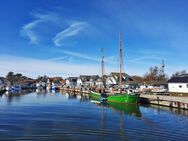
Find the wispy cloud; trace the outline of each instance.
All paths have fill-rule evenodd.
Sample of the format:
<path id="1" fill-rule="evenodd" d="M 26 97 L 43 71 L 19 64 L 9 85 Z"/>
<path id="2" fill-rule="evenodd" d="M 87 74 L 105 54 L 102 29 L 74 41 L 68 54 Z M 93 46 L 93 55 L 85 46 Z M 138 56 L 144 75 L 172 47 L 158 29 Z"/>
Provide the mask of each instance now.
<path id="1" fill-rule="evenodd" d="M 70 26 L 66 28 L 60 32 L 56 34 L 56 35 L 53 39 L 54 43 L 56 46 L 60 46 L 62 45 L 64 40 L 69 37 L 71 37 L 77 35 L 82 32 L 83 35 L 84 31 L 86 31 L 86 29 L 90 26 L 87 22 L 79 21 L 80 22 L 75 22 L 70 25 L 68 25 Z"/>
<path id="2" fill-rule="evenodd" d="M 148 63 L 148 59 L 150 61 L 155 61 L 153 60 L 157 61 L 161 61 L 162 59 L 160 57 L 154 56 L 140 56 L 142 57 L 138 57 L 133 59 L 127 60 L 130 62 L 142 62 L 147 61 Z"/>
<path id="3" fill-rule="evenodd" d="M 59 62 L 58 60 L 65 59 L 59 57 L 55 58 L 47 59 L 46 60 L 29 58 L 13 56 L 5 55 L 1 55 L 0 58 L 1 62 L 0 63 L 0 74 L 1 76 L 5 76 L 9 71 L 12 71 L 16 73 L 22 73 L 27 76 L 35 78 L 39 75 L 58 76 L 68 77 L 69 76 L 78 76 L 82 74 L 89 74 L 87 75 L 99 74 L 100 76 L 100 64 L 83 64 L 77 63 Z M 141 75 L 145 73 L 148 69 L 149 68 L 137 66 L 131 67 L 127 66 L 126 69 L 126 73 L 130 74 L 131 75 Z M 167 65 L 168 69 L 168 74 L 170 74 L 178 70 L 188 69 L 187 66 L 183 65 Z M 105 65 L 105 73 L 108 74 L 111 72 L 116 71 L 118 71 L 114 69 L 114 65 Z"/>
<path id="4" fill-rule="evenodd" d="M 75 63 L 59 62 L 54 60 L 58 60 L 58 58 L 44 60 L 38 59 L 29 58 L 13 56 L 5 55 L 1 55 L 3 56 L 0 56 L 1 61 L 0 64 L 0 70 L 1 70 L 0 74 L 1 76 L 5 76 L 9 71 L 12 71 L 16 73 L 19 72 L 24 74 L 25 75 L 35 78 L 39 75 L 58 76 L 68 77 L 69 76 L 78 76 L 81 74 L 89 74 L 87 75 L 94 74 L 100 74 L 99 70 L 100 66 L 101 65 L 93 64 L 85 64 Z M 109 71 L 106 73 L 108 73 L 113 70 L 111 69 L 113 68 L 107 68 L 105 69 Z"/>
<path id="5" fill-rule="evenodd" d="M 60 50 L 58 51 L 64 54 L 78 58 L 79 58 L 91 61 L 97 61 L 97 62 L 101 60 L 97 57 L 91 55 L 87 55 L 82 53 L 75 52 L 66 50 Z"/>
<path id="6" fill-rule="evenodd" d="M 30 43 L 34 44 L 38 44 L 39 41 L 39 37 L 40 38 L 38 33 L 36 29 L 40 24 L 42 24 L 46 25 L 43 23 L 48 22 L 53 22 L 57 20 L 57 15 L 56 15 L 52 13 L 44 14 L 37 13 L 33 15 L 35 19 L 35 20 L 32 21 L 32 22 L 25 24 L 22 28 L 20 32 L 22 36 L 29 39 Z"/>
<path id="7" fill-rule="evenodd" d="M 71 51 L 60 49 L 62 50 L 58 50 L 58 52 L 60 52 L 69 56 L 70 56 L 82 59 L 89 61 L 99 62 L 101 61 L 101 57 L 93 56 L 91 53 L 90 55 L 82 53 Z M 105 56 L 104 59 L 105 63 L 110 64 L 116 64 L 118 63 L 117 58 L 116 56 Z"/>
<path id="8" fill-rule="evenodd" d="M 64 62 L 69 63 L 73 62 L 73 57 L 67 56 L 62 56 L 64 57 L 59 57 L 47 59 L 46 61 L 53 62 Z"/>

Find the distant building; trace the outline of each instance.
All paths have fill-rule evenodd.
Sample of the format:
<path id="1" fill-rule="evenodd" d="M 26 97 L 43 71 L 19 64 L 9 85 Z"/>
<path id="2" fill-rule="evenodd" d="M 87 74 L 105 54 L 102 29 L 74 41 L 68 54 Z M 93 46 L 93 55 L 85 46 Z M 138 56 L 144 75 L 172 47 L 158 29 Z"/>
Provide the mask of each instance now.
<path id="1" fill-rule="evenodd" d="M 41 81 L 40 80 L 37 84 L 36 82 L 36 87 L 38 88 L 42 88 L 46 87 L 46 83 Z"/>
<path id="2" fill-rule="evenodd" d="M 140 91 L 145 91 L 153 89 L 154 86 L 153 85 L 143 84 L 144 85 L 140 85 Z"/>
<path id="3" fill-rule="evenodd" d="M 78 87 L 85 86 L 95 86 L 95 84 L 96 80 L 100 77 L 97 75 L 80 75 L 78 79 L 77 80 L 77 85 Z"/>
<path id="4" fill-rule="evenodd" d="M 99 77 L 98 75 L 92 75 L 90 78 L 90 86 L 96 86 L 96 82 Z"/>
<path id="5" fill-rule="evenodd" d="M 99 78 L 95 81 L 95 85 L 99 88 L 103 87 L 103 82 L 101 78 Z"/>
<path id="6" fill-rule="evenodd" d="M 180 75 L 172 78 L 168 81 L 168 88 L 170 93 L 184 94 L 188 94 L 188 74 L 182 74 L 184 75 Z"/>
<path id="7" fill-rule="evenodd" d="M 2 89 L 4 85 L 3 86 L 3 81 L 0 77 L 0 89 Z"/>
<path id="8" fill-rule="evenodd" d="M 73 87 L 77 86 L 77 81 L 78 77 L 70 77 L 66 79 L 66 86 Z"/>
<path id="9" fill-rule="evenodd" d="M 11 84 L 6 78 L 2 77 L 0 77 L 0 89 L 5 88 L 5 87 L 10 85 Z"/>
<path id="10" fill-rule="evenodd" d="M 106 85 L 109 86 L 114 85 L 118 85 L 120 80 L 120 73 L 115 72 L 111 72 L 109 76 L 107 77 L 106 81 Z M 129 81 L 133 81 L 133 80 L 128 74 L 124 73 L 122 73 L 122 84 L 124 84 Z"/>

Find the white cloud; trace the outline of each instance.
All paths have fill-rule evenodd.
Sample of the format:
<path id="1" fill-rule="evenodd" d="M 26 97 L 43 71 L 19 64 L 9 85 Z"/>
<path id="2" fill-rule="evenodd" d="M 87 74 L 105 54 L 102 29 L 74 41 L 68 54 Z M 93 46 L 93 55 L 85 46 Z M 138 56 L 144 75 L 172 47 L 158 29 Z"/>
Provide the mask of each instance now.
<path id="1" fill-rule="evenodd" d="M 60 49 L 62 50 L 59 50 L 57 51 L 67 55 L 82 59 L 90 61 L 99 62 L 101 61 L 101 57 L 92 56 L 92 54 L 88 55 L 81 53 L 71 51 Z M 113 65 L 118 63 L 117 58 L 116 56 L 105 56 L 104 58 L 104 62 L 108 64 L 113 64 Z"/>
<path id="2" fill-rule="evenodd" d="M 20 32 L 22 36 L 29 39 L 30 43 L 35 44 L 37 44 L 39 42 L 39 38 L 40 38 L 37 31 L 36 30 L 37 27 L 41 24 L 47 22 L 53 22 L 57 20 L 57 16 L 56 15 L 52 13 L 44 14 L 36 13 L 38 14 L 34 14 L 35 20 L 23 26 Z"/>
<path id="3" fill-rule="evenodd" d="M 95 61 L 99 62 L 100 60 L 100 59 L 94 56 L 88 55 L 81 53 L 71 51 L 65 50 L 59 50 L 57 51 L 67 55 L 79 58 L 91 61 Z"/>
<path id="4" fill-rule="evenodd" d="M 59 62 L 55 60 L 61 59 L 63 58 L 57 58 L 45 60 L 36 59 L 21 57 L 12 56 L 6 55 L 2 55 L 0 58 L 1 62 L 0 63 L 0 70 L 1 70 L 0 74 L 1 76 L 5 76 L 9 71 L 12 71 L 16 73 L 22 73 L 27 76 L 35 78 L 39 75 L 58 76 L 68 77 L 69 76 L 78 76 L 81 74 L 100 74 L 100 64 L 83 64 L 75 63 Z M 111 71 L 113 71 L 113 68 L 108 67 L 106 68 L 107 72 L 105 73 L 109 73 Z"/>
<path id="5" fill-rule="evenodd" d="M 148 59 L 150 61 L 155 61 L 153 60 L 157 61 L 161 61 L 162 60 L 161 57 L 153 56 L 140 56 L 142 57 L 138 57 L 133 59 L 127 60 L 130 62 L 142 62 L 147 61 L 148 63 Z"/>
<path id="6" fill-rule="evenodd" d="M 101 66 L 99 62 L 99 64 L 90 64 L 92 63 L 86 64 L 74 63 L 65 61 L 59 62 L 59 60 L 66 60 L 66 56 L 65 58 L 61 57 L 53 58 L 44 60 L 38 59 L 29 58 L 12 56 L 6 55 L 1 55 L 0 58 L 0 76 L 6 76 L 6 74 L 10 71 L 12 71 L 16 73 L 22 73 L 27 76 L 35 78 L 39 75 L 58 76 L 66 77 L 71 76 L 78 76 L 82 74 L 86 74 L 91 75 L 98 74 L 100 75 Z M 142 67 L 128 64 L 126 67 L 126 73 L 130 74 L 131 75 L 143 75 L 148 69 L 148 68 L 144 66 Z M 184 70 L 184 69 L 188 70 L 187 66 L 179 65 L 173 65 L 167 64 L 166 73 L 170 74 L 179 70 Z M 105 74 L 109 74 L 111 72 L 117 71 L 119 70 L 115 65 L 105 64 Z"/>
<path id="7" fill-rule="evenodd" d="M 53 39 L 55 45 L 57 46 L 61 46 L 63 42 L 63 40 L 64 40 L 69 37 L 71 37 L 77 35 L 82 32 L 83 32 L 83 34 L 86 29 L 87 27 L 88 29 L 89 25 L 87 22 L 74 22 L 76 23 L 72 23 L 70 26 L 58 33 L 56 35 Z"/>

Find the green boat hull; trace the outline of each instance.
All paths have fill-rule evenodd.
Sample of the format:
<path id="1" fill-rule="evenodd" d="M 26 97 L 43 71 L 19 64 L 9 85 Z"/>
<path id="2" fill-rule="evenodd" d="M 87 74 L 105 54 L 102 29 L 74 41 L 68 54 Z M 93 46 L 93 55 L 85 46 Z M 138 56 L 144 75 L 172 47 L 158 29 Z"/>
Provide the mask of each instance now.
<path id="1" fill-rule="evenodd" d="M 91 91 L 90 96 L 91 99 L 99 101 L 101 96 L 101 94 L 96 92 Z"/>
<path id="2" fill-rule="evenodd" d="M 107 97 L 107 101 L 110 102 L 125 103 L 137 103 L 138 101 L 138 99 L 139 95 L 135 94 L 130 94 L 124 93 L 122 94 L 118 94 L 112 95 Z"/>

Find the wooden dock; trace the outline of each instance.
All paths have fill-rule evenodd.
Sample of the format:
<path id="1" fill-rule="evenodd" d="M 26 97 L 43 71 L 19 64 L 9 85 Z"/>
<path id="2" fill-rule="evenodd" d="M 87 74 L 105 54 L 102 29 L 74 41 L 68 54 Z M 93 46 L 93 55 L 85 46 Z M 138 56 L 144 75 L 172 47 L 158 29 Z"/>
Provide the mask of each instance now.
<path id="1" fill-rule="evenodd" d="M 90 90 L 87 90 L 75 88 L 60 88 L 60 90 L 70 93 L 77 93 L 80 94 L 78 93 L 90 94 Z"/>
<path id="2" fill-rule="evenodd" d="M 186 109 L 188 110 L 188 97 L 182 97 L 174 96 L 158 95 L 157 95 L 141 94 L 140 97 L 140 103 L 145 103 L 164 106 L 175 108 Z"/>

